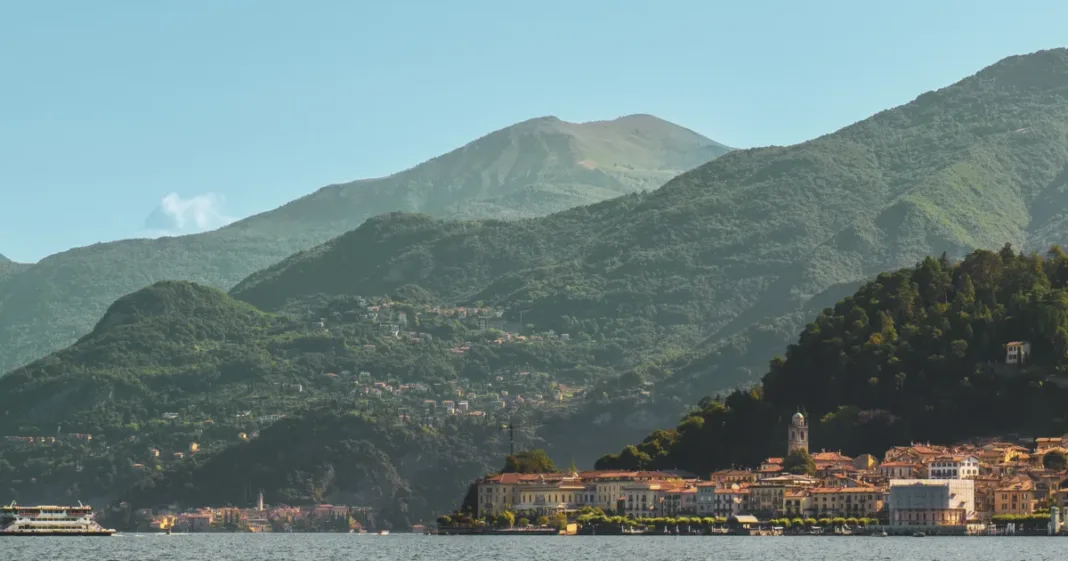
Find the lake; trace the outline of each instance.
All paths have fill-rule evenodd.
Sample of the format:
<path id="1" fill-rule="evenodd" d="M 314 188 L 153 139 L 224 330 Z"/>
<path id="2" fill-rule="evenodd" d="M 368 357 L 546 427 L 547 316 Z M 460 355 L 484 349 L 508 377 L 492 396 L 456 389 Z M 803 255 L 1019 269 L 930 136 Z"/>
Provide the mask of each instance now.
<path id="1" fill-rule="evenodd" d="M 335 534 L 191 534 L 167 536 L 158 534 L 127 534 L 104 538 L 63 538 L 9 537 L 1 539 L 0 551 L 5 559 L 47 561 L 226 561 L 230 560 L 327 561 L 485 561 L 506 559 L 520 561 L 686 561 L 821 561 L 911 561 L 915 560 L 946 561 L 1059 561 L 1065 559 L 1068 538 L 912 537 L 605 537 L 457 537 L 396 534 L 387 536 Z"/>

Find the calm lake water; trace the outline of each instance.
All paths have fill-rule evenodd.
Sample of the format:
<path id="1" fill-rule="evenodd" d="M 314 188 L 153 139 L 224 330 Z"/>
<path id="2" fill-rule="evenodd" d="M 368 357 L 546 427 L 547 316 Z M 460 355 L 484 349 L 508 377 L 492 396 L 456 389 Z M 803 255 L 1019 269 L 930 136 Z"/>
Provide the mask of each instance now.
<path id="1" fill-rule="evenodd" d="M 1068 558 L 1068 538 L 811 537 L 453 537 L 394 534 L 389 536 L 312 534 L 212 534 L 172 535 L 129 534 L 107 538 L 0 538 L 0 555 L 9 560 L 66 561 L 222 561 L 234 560 L 325 561 L 472 561 L 495 560 L 524 561 L 684 561 L 688 560 L 761 561 L 911 561 L 916 560 L 949 561 L 1061 561 Z"/>

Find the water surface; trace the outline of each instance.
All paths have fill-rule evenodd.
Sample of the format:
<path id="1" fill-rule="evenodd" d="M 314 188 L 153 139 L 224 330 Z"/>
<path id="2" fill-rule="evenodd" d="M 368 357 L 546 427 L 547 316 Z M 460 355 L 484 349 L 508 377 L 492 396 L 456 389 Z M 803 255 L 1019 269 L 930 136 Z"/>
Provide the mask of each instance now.
<path id="1" fill-rule="evenodd" d="M 189 534 L 168 536 L 159 534 L 127 534 L 104 538 L 66 538 L 14 537 L 0 538 L 0 552 L 6 560 L 67 561 L 223 561 L 231 560 L 324 561 L 481 561 L 498 560 L 521 561 L 857 561 L 1061 561 L 1068 559 L 1068 538 L 913 537 L 671 537 L 509 537 L 456 537 L 394 534 L 388 536 L 335 534 Z"/>

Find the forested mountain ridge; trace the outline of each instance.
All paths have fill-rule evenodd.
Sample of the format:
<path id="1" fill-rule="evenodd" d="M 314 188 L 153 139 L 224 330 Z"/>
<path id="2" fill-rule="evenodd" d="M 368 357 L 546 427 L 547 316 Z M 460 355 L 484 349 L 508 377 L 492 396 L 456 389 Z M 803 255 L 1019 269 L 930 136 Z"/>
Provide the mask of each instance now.
<path id="1" fill-rule="evenodd" d="M 700 367 L 675 366 L 693 375 L 699 386 L 681 388 L 679 392 L 710 391 L 752 375 L 804 323 L 810 299 L 836 299 L 858 281 L 936 253 L 960 256 L 975 247 L 997 248 L 1006 241 L 1026 247 L 1060 236 L 1068 170 L 1068 50 L 1058 49 L 1007 58 L 966 79 L 828 135 L 798 145 L 735 151 L 678 177 L 654 192 L 624 197 L 539 218 L 512 222 L 443 222 L 420 216 L 384 215 L 320 247 L 296 255 L 241 282 L 231 293 L 266 310 L 318 294 L 377 294 L 417 286 L 439 301 L 487 301 L 524 311 L 525 321 L 564 332 L 595 329 L 606 319 L 659 335 L 657 346 L 681 357 L 699 344 L 711 354 L 694 359 Z"/>
<path id="2" fill-rule="evenodd" d="M 529 328 L 520 336 L 494 307 L 458 308 L 400 299 L 345 297 L 317 301 L 312 308 L 276 314 L 263 312 L 216 289 L 182 281 L 163 281 L 117 300 L 91 332 L 69 347 L 0 377 L 0 433 L 11 439 L 0 451 L 0 467 L 10 480 L 7 500 L 48 503 L 71 495 L 98 502 L 114 499 L 132 485 L 186 490 L 174 499 L 191 500 L 217 487 L 197 465 L 229 465 L 243 456 L 228 449 L 253 441 L 255 454 L 294 454 L 271 447 L 292 445 L 288 437 L 269 439 L 270 429 L 282 419 L 294 419 L 324 446 L 323 455 L 301 454 L 284 469 L 293 469 L 302 483 L 284 486 L 286 500 L 310 500 L 309 480 L 298 473 L 345 465 L 384 472 L 373 492 L 340 477 L 335 485 L 320 481 L 321 496 L 338 497 L 362 488 L 377 505 L 385 505 L 395 493 L 410 493 L 412 507 L 446 509 L 449 503 L 432 489 L 462 484 L 477 471 L 441 472 L 436 480 L 419 471 L 421 465 L 473 466 L 503 454 L 505 449 L 484 449 L 481 457 L 465 450 L 487 445 L 502 423 L 518 423 L 517 437 L 531 444 L 575 432 L 568 419 L 583 419 L 591 428 L 613 418 L 620 422 L 634 413 L 636 387 L 617 380 L 616 373 L 639 365 L 648 346 L 639 332 L 624 339 L 618 330 L 596 338 L 576 332 L 575 338 Z M 685 412 L 680 402 L 654 404 L 604 439 L 615 447 Z M 358 424 L 340 421 L 345 431 L 368 432 L 342 449 L 328 439 L 334 434 L 318 425 L 324 418 L 361 419 Z M 597 454 L 578 442 L 562 442 L 550 448 L 589 465 Z M 257 471 L 269 483 L 268 495 L 278 497 L 280 473 Z M 422 454 L 414 468 L 402 458 Z M 191 476 L 194 488 L 172 482 Z M 261 430 L 269 445 L 256 441 Z"/>
<path id="3" fill-rule="evenodd" d="M 186 236 L 101 243 L 48 256 L 36 264 L 19 268 L 0 289 L 0 374 L 68 345 L 89 331 L 112 301 L 160 280 L 188 280 L 227 290 L 241 279 L 300 250 L 309 248 L 356 227 L 372 215 L 401 210 L 426 212 L 439 217 L 513 218 L 539 215 L 640 190 L 656 188 L 675 175 L 725 153 L 728 148 L 684 128 L 647 115 L 634 115 L 609 121 L 571 124 L 551 117 L 530 120 L 491 133 L 443 156 L 387 177 L 328 186 L 274 210 L 247 218 L 216 231 Z"/>
<path id="4" fill-rule="evenodd" d="M 315 410 L 300 418 L 283 420 L 265 431 L 253 442 L 236 445 L 198 466 L 190 464 L 158 481 L 145 482 L 123 496 L 130 505 L 147 506 L 175 503 L 184 505 L 249 504 L 250 491 L 263 490 L 265 501 L 271 504 L 309 504 L 327 502 L 372 507 L 380 527 L 408 530 L 413 524 L 429 522 L 464 494 L 470 481 L 499 466 L 503 451 L 508 449 L 498 426 L 447 427 L 435 429 L 390 426 L 358 415 Z"/>
<path id="5" fill-rule="evenodd" d="M 882 274 L 808 324 L 783 358 L 773 359 L 761 386 L 733 392 L 725 398 L 707 398 L 673 430 L 657 431 L 641 443 L 602 458 L 597 465 L 603 469 L 677 467 L 700 473 L 733 465 L 755 465 L 764 457 L 783 454 L 788 419 L 799 408 L 809 415 L 813 447 L 844 450 L 846 454 L 879 454 L 890 447 L 916 441 L 951 443 L 967 439 L 1016 433 L 1029 435 L 1062 434 L 1068 427 L 1063 405 L 1068 392 L 1068 255 L 1056 245 L 1045 259 L 1035 254 L 1017 254 L 1008 244 L 999 252 L 977 250 L 955 265 L 947 258 L 928 258 L 912 268 Z M 1023 364 L 1006 364 L 1006 343 L 1025 340 L 1032 345 L 1031 358 Z"/>

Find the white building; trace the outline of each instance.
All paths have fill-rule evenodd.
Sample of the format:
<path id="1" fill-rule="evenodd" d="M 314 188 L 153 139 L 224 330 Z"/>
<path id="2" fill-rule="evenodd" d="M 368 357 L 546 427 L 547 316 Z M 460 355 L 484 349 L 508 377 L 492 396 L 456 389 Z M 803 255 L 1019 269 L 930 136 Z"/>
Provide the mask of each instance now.
<path id="1" fill-rule="evenodd" d="M 975 500 L 974 481 L 966 479 L 945 479 L 941 480 L 928 479 L 924 480 L 891 480 L 889 498 L 890 524 L 894 526 L 962 526 L 975 517 Z"/>
<path id="2" fill-rule="evenodd" d="M 971 456 L 956 456 L 945 455 L 937 457 L 928 464 L 929 476 L 932 479 L 972 479 L 979 476 L 979 461 L 977 457 Z"/>
<path id="3" fill-rule="evenodd" d="M 736 484 L 718 487 L 715 491 L 715 496 L 713 502 L 712 514 L 715 516 L 729 517 L 741 514 L 749 494 L 749 490 Z"/>
<path id="4" fill-rule="evenodd" d="M 1014 341 L 1006 344 L 1006 364 L 1025 364 L 1029 361 L 1031 353 L 1031 346 L 1030 342 L 1024 341 Z"/>

